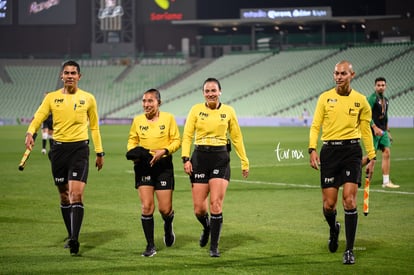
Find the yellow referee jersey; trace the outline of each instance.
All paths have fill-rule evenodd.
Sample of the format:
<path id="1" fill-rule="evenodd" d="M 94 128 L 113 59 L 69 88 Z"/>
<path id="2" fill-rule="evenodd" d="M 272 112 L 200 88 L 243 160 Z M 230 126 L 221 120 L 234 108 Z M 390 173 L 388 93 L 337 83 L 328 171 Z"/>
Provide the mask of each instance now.
<path id="1" fill-rule="evenodd" d="M 310 131 L 309 148 L 317 148 L 317 143 L 321 126 L 322 130 L 321 140 L 325 141 L 332 140 L 344 140 L 362 138 L 366 152 L 370 159 L 375 157 L 375 150 L 373 146 L 373 140 L 370 127 L 371 115 L 371 108 L 365 96 L 353 89 L 348 96 L 342 96 L 338 94 L 334 88 L 321 94 L 317 103 Z"/>
<path id="2" fill-rule="evenodd" d="M 47 94 L 36 112 L 27 132 L 33 135 L 39 128 L 44 120 L 48 117 L 50 113 L 53 115 L 53 139 L 59 142 L 72 142 L 88 140 L 88 125 L 91 132 L 93 143 L 95 148 L 95 152 L 103 152 L 102 143 L 99 128 L 99 119 L 95 97 L 90 93 L 82 90 L 78 88 L 75 94 L 71 94 L 63 93 L 63 88 Z"/>
<path id="3" fill-rule="evenodd" d="M 188 114 L 183 133 L 182 148 L 182 156 L 186 157 L 190 156 L 191 145 L 194 138 L 194 144 L 199 145 L 222 146 L 227 144 L 227 133 L 229 133 L 231 140 L 237 154 L 241 161 L 242 170 L 249 169 L 249 161 L 246 154 L 241 131 L 234 109 L 231 106 L 221 103 L 219 108 L 214 110 L 210 109 L 204 103 L 200 103 L 193 106 Z"/>
<path id="4" fill-rule="evenodd" d="M 143 147 L 150 150 L 163 149 L 167 149 L 170 155 L 175 152 L 180 148 L 181 143 L 179 130 L 175 119 L 172 114 L 165 112 L 160 112 L 159 117 L 157 121 L 148 121 L 144 113 L 135 117 L 130 128 L 129 136 L 127 146 L 127 151 L 139 146 Z"/>

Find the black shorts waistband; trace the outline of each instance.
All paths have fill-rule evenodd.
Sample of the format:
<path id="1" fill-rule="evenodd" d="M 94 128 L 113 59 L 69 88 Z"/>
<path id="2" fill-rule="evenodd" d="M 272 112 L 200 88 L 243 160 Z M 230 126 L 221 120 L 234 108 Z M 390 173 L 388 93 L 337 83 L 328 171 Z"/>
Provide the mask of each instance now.
<path id="1" fill-rule="evenodd" d="M 53 145 L 68 145 L 83 144 L 89 144 L 89 140 L 78 141 L 72 142 L 61 142 L 53 140 Z"/>
<path id="2" fill-rule="evenodd" d="M 353 145 L 358 144 L 360 143 L 360 139 L 351 139 L 347 140 L 335 140 L 323 141 L 323 145 L 332 146 L 338 146 Z"/>
<path id="3" fill-rule="evenodd" d="M 195 150 L 199 151 L 208 152 L 225 152 L 227 151 L 227 147 L 226 145 L 222 146 L 217 146 L 199 145 L 195 145 Z"/>

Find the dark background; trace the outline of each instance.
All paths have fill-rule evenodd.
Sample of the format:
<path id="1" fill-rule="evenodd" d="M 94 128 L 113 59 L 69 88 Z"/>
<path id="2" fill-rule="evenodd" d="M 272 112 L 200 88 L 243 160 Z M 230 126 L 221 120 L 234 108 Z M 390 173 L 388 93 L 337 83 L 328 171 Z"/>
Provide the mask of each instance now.
<path id="1" fill-rule="evenodd" d="M 33 55 L 37 57 L 51 57 L 62 58 L 62 56 L 79 56 L 91 53 L 92 33 L 92 10 L 91 1 L 79 0 L 61 0 L 65 1 L 76 1 L 76 23 L 67 25 L 19 25 L 19 1 L 13 1 L 12 25 L 0 25 L 0 58 L 17 57 L 29 57 Z M 297 0 L 270 1 L 262 0 L 197 0 L 196 14 L 198 19 L 220 19 L 239 18 L 240 9 L 247 8 L 270 8 L 320 6 L 331 6 L 333 16 L 400 15 L 404 17 L 412 16 L 414 1 L 406 0 L 365 0 L 361 1 L 353 0 L 344 1 L 332 0 L 317 0 L 313 1 Z M 141 51 L 143 41 L 142 36 L 137 35 L 136 46 L 137 52 Z M 163 43 L 163 48 L 156 48 L 153 40 L 151 45 L 144 50 L 149 51 L 159 51 L 165 48 Z M 150 33 L 156 39 L 166 38 L 161 35 Z M 178 39 L 174 42 L 177 49 L 181 47 Z M 190 0 L 170 0 L 170 2 L 179 2 Z M 137 26 L 137 31 L 143 26 Z"/>

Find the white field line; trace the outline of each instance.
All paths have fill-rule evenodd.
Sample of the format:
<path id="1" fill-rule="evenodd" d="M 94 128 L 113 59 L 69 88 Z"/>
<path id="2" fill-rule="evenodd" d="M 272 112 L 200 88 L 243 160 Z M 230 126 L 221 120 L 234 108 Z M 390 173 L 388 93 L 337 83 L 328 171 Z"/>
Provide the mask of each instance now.
<path id="1" fill-rule="evenodd" d="M 275 182 L 257 181 L 245 179 L 247 180 L 239 180 L 231 179 L 231 182 L 237 182 L 245 184 L 273 185 L 276 186 L 286 186 L 294 188 L 299 188 L 320 189 L 320 185 L 316 182 L 313 184 L 297 184 L 287 183 Z M 265 167 L 272 167 L 295 166 L 299 166 L 308 165 L 308 162 L 298 162 L 296 163 L 282 163 L 265 165 L 251 166 L 250 167 L 254 167 L 258 168 Z M 369 192 L 386 193 L 398 194 L 407 195 L 414 195 L 414 192 L 409 192 L 401 191 L 386 189 L 375 189 L 371 187 Z M 399 158 L 395 159 L 392 159 L 392 161 L 410 161 L 414 160 L 414 158 Z M 184 178 L 189 178 L 185 175 L 177 175 L 176 173 L 175 177 Z M 135 172 L 132 170 L 127 170 L 127 173 L 133 174 Z M 364 192 L 363 185 L 359 190 L 359 192 Z M 240 169 L 240 166 L 235 166 L 231 169 Z M 308 170 L 311 170 L 310 166 Z"/>

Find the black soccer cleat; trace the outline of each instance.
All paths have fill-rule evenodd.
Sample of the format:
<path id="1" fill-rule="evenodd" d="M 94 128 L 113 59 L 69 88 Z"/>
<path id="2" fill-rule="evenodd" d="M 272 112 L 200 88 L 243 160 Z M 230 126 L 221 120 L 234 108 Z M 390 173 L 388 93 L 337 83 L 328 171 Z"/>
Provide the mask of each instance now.
<path id="1" fill-rule="evenodd" d="M 333 253 L 337 251 L 338 247 L 338 241 L 340 230 L 340 223 L 338 222 L 336 222 L 335 226 L 335 230 L 332 231 L 331 229 L 330 233 L 330 237 L 328 243 L 328 245 L 329 251 Z"/>
<path id="2" fill-rule="evenodd" d="M 347 250 L 344 252 L 343 259 L 343 264 L 355 264 L 355 258 L 352 250 Z"/>
<path id="3" fill-rule="evenodd" d="M 72 255 L 76 255 L 78 254 L 80 245 L 78 241 L 76 240 L 70 239 L 68 245 L 69 243 L 70 253 Z"/>
<path id="4" fill-rule="evenodd" d="M 205 227 L 207 228 L 204 228 L 200 237 L 200 240 L 199 241 L 200 247 L 205 247 L 207 244 L 209 239 L 210 231 L 210 227 Z"/>
<path id="5" fill-rule="evenodd" d="M 157 254 L 155 246 L 147 245 L 146 249 L 142 254 L 142 256 L 147 257 L 151 257 Z"/>
<path id="6" fill-rule="evenodd" d="M 210 257 L 220 257 L 220 253 L 217 247 L 211 247 L 210 250 Z"/>

